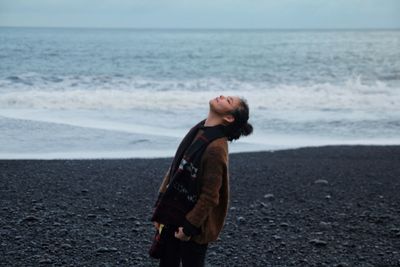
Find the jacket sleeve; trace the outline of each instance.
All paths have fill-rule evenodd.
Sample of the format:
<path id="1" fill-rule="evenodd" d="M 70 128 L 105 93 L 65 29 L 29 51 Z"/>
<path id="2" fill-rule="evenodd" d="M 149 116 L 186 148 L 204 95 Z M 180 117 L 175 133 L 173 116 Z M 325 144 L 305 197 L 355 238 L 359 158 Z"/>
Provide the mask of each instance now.
<path id="1" fill-rule="evenodd" d="M 170 168 L 169 168 L 164 176 L 163 180 L 160 186 L 159 191 L 160 192 L 164 193 L 165 192 L 170 179 L 169 180 L 170 172 Z"/>
<path id="2" fill-rule="evenodd" d="M 186 220 L 183 226 L 186 235 L 194 235 L 199 234 L 200 227 L 204 222 L 213 208 L 219 204 L 219 192 L 222 184 L 223 174 L 227 169 L 227 163 L 224 149 L 220 147 L 208 147 L 205 152 L 203 162 L 203 169 L 200 192 L 198 200 L 193 208 L 186 216 Z"/>
<path id="3" fill-rule="evenodd" d="M 154 206 L 155 207 L 157 206 L 161 198 L 165 192 L 166 190 L 166 188 L 169 182 L 170 170 L 170 168 L 169 168 L 164 176 L 163 180 L 158 191 L 159 191 L 158 195 L 157 200 Z"/>

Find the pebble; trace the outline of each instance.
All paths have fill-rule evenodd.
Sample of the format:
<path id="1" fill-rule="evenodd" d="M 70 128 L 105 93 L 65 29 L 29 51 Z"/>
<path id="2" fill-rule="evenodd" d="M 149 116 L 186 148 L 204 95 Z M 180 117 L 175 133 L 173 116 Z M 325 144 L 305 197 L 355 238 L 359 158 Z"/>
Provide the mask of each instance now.
<path id="1" fill-rule="evenodd" d="M 281 240 L 282 238 L 282 237 L 278 235 L 274 235 L 272 236 L 274 240 Z"/>
<path id="2" fill-rule="evenodd" d="M 99 253 L 114 252 L 118 250 L 114 247 L 109 247 L 111 248 L 105 247 L 101 247 L 97 249 L 96 252 Z"/>
<path id="3" fill-rule="evenodd" d="M 274 200 L 275 199 L 274 195 L 275 194 L 269 193 L 264 195 L 264 199 L 270 200 Z"/>
<path id="4" fill-rule="evenodd" d="M 323 179 L 318 179 L 314 181 L 314 184 L 320 184 L 327 185 L 328 183 L 328 181 Z"/>
<path id="5" fill-rule="evenodd" d="M 325 229 L 329 229 L 331 227 L 331 223 L 322 221 L 319 223 L 319 226 Z"/>
<path id="6" fill-rule="evenodd" d="M 64 243 L 62 245 L 61 243 L 61 248 L 66 249 L 71 249 L 72 247 L 70 244 Z"/>
<path id="7" fill-rule="evenodd" d="M 23 222 L 34 222 L 39 221 L 39 218 L 35 216 L 31 215 L 29 215 L 27 216 L 20 221 Z"/>
<path id="8" fill-rule="evenodd" d="M 239 216 L 238 215 L 237 220 L 239 223 L 244 223 L 246 221 L 244 217 L 243 216 Z"/>
<path id="9" fill-rule="evenodd" d="M 319 239 L 312 239 L 308 242 L 316 246 L 321 247 L 326 246 L 327 244 L 327 242 Z"/>
<path id="10" fill-rule="evenodd" d="M 44 259 L 39 260 L 39 263 L 42 264 L 50 264 L 54 262 L 50 259 L 46 258 Z"/>

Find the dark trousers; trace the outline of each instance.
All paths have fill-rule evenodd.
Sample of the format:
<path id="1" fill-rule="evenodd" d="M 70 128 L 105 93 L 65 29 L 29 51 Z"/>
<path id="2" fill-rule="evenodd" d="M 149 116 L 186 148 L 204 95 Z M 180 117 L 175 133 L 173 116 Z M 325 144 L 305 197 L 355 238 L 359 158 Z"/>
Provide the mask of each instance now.
<path id="1" fill-rule="evenodd" d="M 176 238 L 175 238 L 174 234 L 177 228 L 175 227 L 166 227 L 162 230 L 167 232 L 166 245 L 166 249 L 165 254 L 161 257 L 159 267 L 179 267 L 182 261 L 182 267 L 204 267 L 206 252 L 209 244 L 198 244 L 191 240 L 187 241 L 182 241 Z"/>

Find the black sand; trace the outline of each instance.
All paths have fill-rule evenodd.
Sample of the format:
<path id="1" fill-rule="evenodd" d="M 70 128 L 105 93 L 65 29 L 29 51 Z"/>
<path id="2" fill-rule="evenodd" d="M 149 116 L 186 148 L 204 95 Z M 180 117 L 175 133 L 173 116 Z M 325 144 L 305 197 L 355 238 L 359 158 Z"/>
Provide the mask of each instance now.
<path id="1" fill-rule="evenodd" d="M 400 266 L 400 146 L 333 146 L 270 152 L 230 154 L 231 201 L 228 219 L 219 241 L 210 245 L 207 257 L 207 266 Z M 118 160 L 1 160 L 0 166 L 0 266 L 157 266 L 157 262 L 148 257 L 147 253 L 153 233 L 153 227 L 149 219 L 161 179 L 172 159 L 127 159 Z"/>

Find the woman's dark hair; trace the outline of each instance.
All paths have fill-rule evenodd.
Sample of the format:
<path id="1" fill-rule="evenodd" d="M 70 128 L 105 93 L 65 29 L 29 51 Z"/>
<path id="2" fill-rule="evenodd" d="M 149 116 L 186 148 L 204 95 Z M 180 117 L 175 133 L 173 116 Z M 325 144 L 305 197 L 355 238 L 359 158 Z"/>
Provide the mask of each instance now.
<path id="1" fill-rule="evenodd" d="M 249 108 L 246 99 L 242 98 L 240 98 L 240 102 L 239 107 L 235 109 L 231 112 L 229 113 L 234 116 L 234 121 L 226 126 L 225 127 L 227 135 L 228 140 L 231 141 L 239 139 L 242 136 L 246 136 L 250 135 L 253 131 L 253 127 L 252 125 L 248 123 L 249 115 Z"/>

